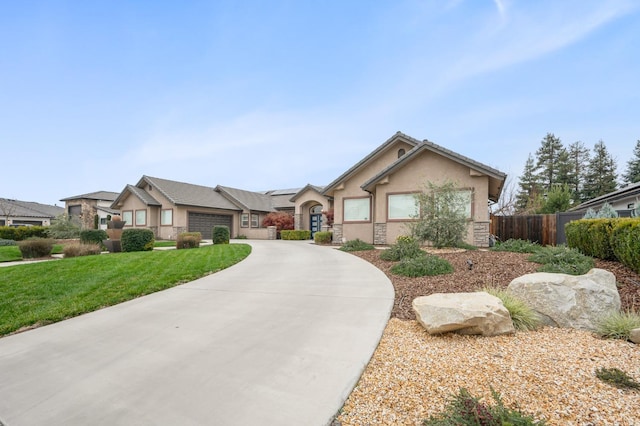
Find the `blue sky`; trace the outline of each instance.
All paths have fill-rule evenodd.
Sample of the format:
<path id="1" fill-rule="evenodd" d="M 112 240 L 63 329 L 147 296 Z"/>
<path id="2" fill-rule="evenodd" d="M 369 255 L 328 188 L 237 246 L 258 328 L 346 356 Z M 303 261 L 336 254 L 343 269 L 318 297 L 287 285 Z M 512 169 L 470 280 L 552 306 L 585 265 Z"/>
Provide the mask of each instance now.
<path id="1" fill-rule="evenodd" d="M 640 133 L 640 2 L 595 0 L 531 1 L 488 0 L 378 1 L 61 1 L 0 2 L 0 144 L 3 154 L 0 196 L 52 204 L 65 197 L 100 190 L 119 191 L 146 175 L 211 186 L 218 184 L 252 190 L 287 188 L 329 183 L 398 130 L 418 139 L 426 139 L 508 173 L 516 183 L 529 153 L 535 153 L 547 131 L 555 134 L 567 145 L 580 139 L 590 149 L 601 138 L 623 172 Z"/>

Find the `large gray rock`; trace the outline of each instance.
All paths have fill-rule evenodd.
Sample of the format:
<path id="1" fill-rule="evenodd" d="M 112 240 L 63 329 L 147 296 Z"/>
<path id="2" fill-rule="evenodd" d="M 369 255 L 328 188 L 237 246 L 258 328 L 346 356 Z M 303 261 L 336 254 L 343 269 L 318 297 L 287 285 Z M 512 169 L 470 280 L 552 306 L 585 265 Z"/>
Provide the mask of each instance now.
<path id="1" fill-rule="evenodd" d="M 640 344 L 640 328 L 636 328 L 636 329 L 631 330 L 630 335 L 630 339 L 628 339 L 634 343 L 639 344 Z"/>
<path id="2" fill-rule="evenodd" d="M 559 327 L 581 329 L 595 331 L 598 319 L 611 311 L 620 309 L 620 299 L 614 274 L 608 271 L 594 268 L 584 275 L 577 276 L 555 273 L 538 273 L 528 274 L 515 279 L 507 286 L 510 292 L 528 304 L 538 312 L 544 324 Z"/>
<path id="3" fill-rule="evenodd" d="M 439 334 L 449 332 L 456 332 L 462 334 L 479 334 L 485 336 L 492 336 L 511 333 L 515 331 L 510 315 L 500 299 L 485 292 L 477 292 L 473 293 L 461 293 L 435 294 L 415 298 L 412 305 L 418 321 L 422 324 L 429 334 Z"/>

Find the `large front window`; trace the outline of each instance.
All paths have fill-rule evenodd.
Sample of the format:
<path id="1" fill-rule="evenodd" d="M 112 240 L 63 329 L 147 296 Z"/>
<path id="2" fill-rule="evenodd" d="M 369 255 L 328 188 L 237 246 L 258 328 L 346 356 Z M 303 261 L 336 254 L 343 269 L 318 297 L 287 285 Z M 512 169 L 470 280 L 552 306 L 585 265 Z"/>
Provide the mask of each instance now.
<path id="1" fill-rule="evenodd" d="M 145 226 L 146 224 L 146 217 L 147 211 L 145 210 L 136 210 L 135 215 L 135 225 L 138 226 Z"/>
<path id="2" fill-rule="evenodd" d="M 400 220 L 413 219 L 417 218 L 419 213 L 417 200 L 414 194 L 393 194 L 388 196 L 388 220 Z"/>
<path id="3" fill-rule="evenodd" d="M 122 214 L 122 219 L 125 223 L 125 226 L 132 226 L 133 224 L 133 211 L 123 211 Z"/>
<path id="4" fill-rule="evenodd" d="M 161 225 L 166 226 L 171 226 L 173 223 L 172 215 L 173 211 L 172 209 L 161 210 Z"/>
<path id="5" fill-rule="evenodd" d="M 458 211 L 465 215 L 465 219 L 472 219 L 472 206 L 473 194 L 472 190 L 460 190 L 456 192 L 456 198 L 458 207 Z"/>
<path id="6" fill-rule="evenodd" d="M 343 205 L 344 209 L 344 214 L 343 214 L 345 222 L 357 222 L 370 221 L 371 215 L 370 198 L 369 197 L 365 198 L 352 198 L 344 199 Z"/>

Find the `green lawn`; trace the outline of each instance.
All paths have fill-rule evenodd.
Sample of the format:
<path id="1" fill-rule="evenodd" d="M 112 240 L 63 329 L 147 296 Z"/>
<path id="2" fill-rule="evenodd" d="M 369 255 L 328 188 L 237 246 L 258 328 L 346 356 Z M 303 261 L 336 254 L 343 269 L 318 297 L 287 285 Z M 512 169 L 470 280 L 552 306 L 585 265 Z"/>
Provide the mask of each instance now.
<path id="1" fill-rule="evenodd" d="M 249 255 L 251 248 L 245 244 L 210 245 L 197 249 L 106 254 L 72 258 L 46 262 L 0 268 L 0 337 L 26 326 L 47 324 L 95 310 L 187 282 L 228 267 L 242 260 Z"/>
<path id="2" fill-rule="evenodd" d="M 154 246 L 155 247 L 175 247 L 176 245 L 176 241 L 163 240 L 161 241 L 155 241 Z"/>

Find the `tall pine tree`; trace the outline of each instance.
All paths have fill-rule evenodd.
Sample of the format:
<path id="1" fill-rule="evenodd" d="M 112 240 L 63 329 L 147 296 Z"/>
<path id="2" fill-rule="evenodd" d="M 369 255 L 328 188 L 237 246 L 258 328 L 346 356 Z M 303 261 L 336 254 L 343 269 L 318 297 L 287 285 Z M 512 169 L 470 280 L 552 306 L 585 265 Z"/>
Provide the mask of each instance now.
<path id="1" fill-rule="evenodd" d="M 519 188 L 516 199 L 516 208 L 518 212 L 522 212 L 526 210 L 531 200 L 536 198 L 539 191 L 539 184 L 538 179 L 535 173 L 535 165 L 533 156 L 529 154 L 522 174 L 519 179 Z"/>
<path id="2" fill-rule="evenodd" d="M 640 182 L 640 140 L 637 140 L 636 145 L 633 152 L 633 157 L 628 161 L 627 165 L 627 169 L 623 176 L 624 182 L 629 183 L 633 183 Z"/>
<path id="3" fill-rule="evenodd" d="M 586 176 L 587 169 L 590 158 L 590 151 L 580 140 L 569 145 L 568 149 L 569 165 L 569 170 L 566 182 L 572 191 L 574 202 L 579 203 L 587 200 L 583 195 L 583 188 Z"/>
<path id="4" fill-rule="evenodd" d="M 601 140 L 594 145 L 593 156 L 587 168 L 586 176 L 583 192 L 585 199 L 591 199 L 608 193 L 617 190 L 617 185 L 616 162 L 607 150 L 604 142 Z"/>
<path id="5" fill-rule="evenodd" d="M 550 190 L 555 183 L 566 183 L 558 180 L 562 170 L 561 162 L 563 154 L 565 150 L 560 139 L 556 137 L 551 133 L 547 133 L 541 142 L 541 146 L 536 152 L 536 163 L 535 170 L 539 182 L 543 190 L 546 192 Z"/>

